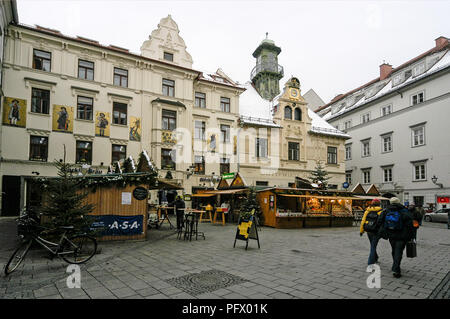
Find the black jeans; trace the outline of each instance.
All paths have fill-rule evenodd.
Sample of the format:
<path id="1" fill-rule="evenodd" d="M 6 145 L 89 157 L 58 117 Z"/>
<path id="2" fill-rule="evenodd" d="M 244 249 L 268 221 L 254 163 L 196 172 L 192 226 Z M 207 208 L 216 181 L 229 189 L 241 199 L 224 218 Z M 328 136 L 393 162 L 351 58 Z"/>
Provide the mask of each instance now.
<path id="1" fill-rule="evenodd" d="M 402 260 L 403 252 L 406 246 L 406 242 L 405 240 L 393 239 L 389 239 L 390 244 L 392 248 L 392 254 L 393 260 L 392 271 L 395 273 L 401 273 L 400 265 Z"/>
<path id="2" fill-rule="evenodd" d="M 176 222 L 178 231 L 180 228 L 181 230 L 184 220 L 183 222 L 184 215 L 184 211 L 182 210 L 177 210 L 176 213 L 177 220 Z"/>

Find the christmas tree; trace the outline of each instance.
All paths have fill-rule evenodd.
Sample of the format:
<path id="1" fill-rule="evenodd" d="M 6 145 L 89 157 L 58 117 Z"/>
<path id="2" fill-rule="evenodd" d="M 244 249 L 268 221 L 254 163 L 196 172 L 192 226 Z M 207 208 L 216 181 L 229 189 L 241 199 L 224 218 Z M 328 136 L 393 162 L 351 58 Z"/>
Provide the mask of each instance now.
<path id="1" fill-rule="evenodd" d="M 56 230 L 59 226 L 74 226 L 74 231 L 88 231 L 90 226 L 94 220 L 93 216 L 86 216 L 94 210 L 94 205 L 86 203 L 87 191 L 84 179 L 72 176 L 72 165 L 66 163 L 62 161 L 55 161 L 55 165 L 58 170 L 58 178 L 50 178 L 46 180 L 45 195 L 46 200 L 39 211 L 45 216 L 47 221 L 46 226 Z"/>
<path id="2" fill-rule="evenodd" d="M 114 165 L 114 173 L 118 174 L 122 174 L 122 171 L 120 162 L 117 161 Z"/>
<path id="3" fill-rule="evenodd" d="M 318 161 L 316 163 L 316 167 L 314 171 L 313 170 L 310 177 L 309 177 L 312 182 L 313 183 L 318 184 L 320 189 L 321 188 L 326 189 L 328 184 L 328 179 L 329 181 L 330 177 L 328 177 L 328 172 L 324 170 L 324 167 L 322 167 L 321 163 L 322 162 Z"/>
<path id="4" fill-rule="evenodd" d="M 246 219 L 250 218 L 252 210 L 254 210 L 254 212 L 258 217 L 261 220 L 262 217 L 259 202 L 256 195 L 258 195 L 257 194 L 255 190 L 256 189 L 250 188 L 248 193 L 246 199 L 244 199 L 240 207 L 241 215 L 242 219 Z"/>
<path id="5" fill-rule="evenodd" d="M 140 153 L 139 157 L 136 172 L 154 172 L 155 170 L 154 166 L 149 157 L 148 156 L 147 152 L 144 150 Z"/>
<path id="6" fill-rule="evenodd" d="M 165 178 L 166 179 L 173 179 L 173 177 L 171 171 L 167 171 Z"/>
<path id="7" fill-rule="evenodd" d="M 134 165 L 132 157 L 131 156 L 127 158 L 126 158 L 123 163 L 122 169 L 122 173 L 134 173 Z"/>

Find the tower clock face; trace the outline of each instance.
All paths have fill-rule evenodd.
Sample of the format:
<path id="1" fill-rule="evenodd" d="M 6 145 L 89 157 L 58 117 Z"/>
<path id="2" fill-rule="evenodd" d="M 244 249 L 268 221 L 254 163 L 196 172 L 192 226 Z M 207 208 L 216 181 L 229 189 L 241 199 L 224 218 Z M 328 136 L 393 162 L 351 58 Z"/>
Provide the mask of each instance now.
<path id="1" fill-rule="evenodd" d="M 291 88 L 290 91 L 290 96 L 293 98 L 298 98 L 299 96 L 299 90 L 295 88 Z"/>

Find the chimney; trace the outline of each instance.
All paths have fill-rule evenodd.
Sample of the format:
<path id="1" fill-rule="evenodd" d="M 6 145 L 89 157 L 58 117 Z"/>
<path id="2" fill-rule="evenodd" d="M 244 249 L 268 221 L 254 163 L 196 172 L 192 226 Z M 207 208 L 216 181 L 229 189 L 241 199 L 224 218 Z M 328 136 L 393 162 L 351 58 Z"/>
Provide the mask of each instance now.
<path id="1" fill-rule="evenodd" d="M 436 48 L 442 47 L 448 44 L 448 39 L 446 37 L 442 36 L 441 36 L 436 39 L 435 38 Z"/>
<path id="2" fill-rule="evenodd" d="M 384 80 L 390 74 L 392 70 L 392 65 L 385 63 L 384 63 L 380 65 L 380 80 Z"/>

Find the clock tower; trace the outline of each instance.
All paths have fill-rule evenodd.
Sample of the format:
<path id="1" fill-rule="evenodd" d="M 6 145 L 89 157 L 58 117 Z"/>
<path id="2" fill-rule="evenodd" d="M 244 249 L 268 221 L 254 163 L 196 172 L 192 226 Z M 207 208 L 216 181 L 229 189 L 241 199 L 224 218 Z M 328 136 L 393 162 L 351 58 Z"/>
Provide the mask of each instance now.
<path id="1" fill-rule="evenodd" d="M 274 42 L 267 38 L 268 33 L 266 33 L 266 39 L 263 40 L 253 53 L 253 55 L 256 59 L 256 64 L 251 73 L 251 80 L 261 97 L 267 100 L 271 100 L 280 93 L 279 81 L 284 75 L 283 67 L 278 64 L 278 56 L 281 51 L 281 48 L 276 46 Z"/>

